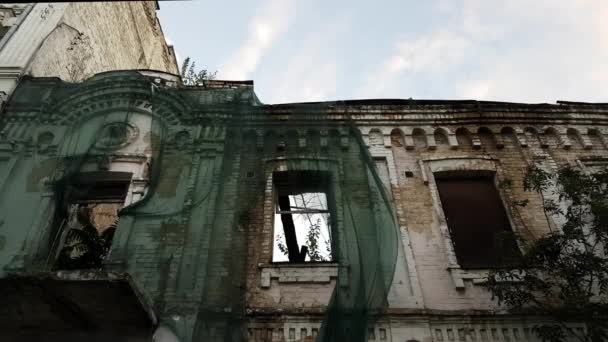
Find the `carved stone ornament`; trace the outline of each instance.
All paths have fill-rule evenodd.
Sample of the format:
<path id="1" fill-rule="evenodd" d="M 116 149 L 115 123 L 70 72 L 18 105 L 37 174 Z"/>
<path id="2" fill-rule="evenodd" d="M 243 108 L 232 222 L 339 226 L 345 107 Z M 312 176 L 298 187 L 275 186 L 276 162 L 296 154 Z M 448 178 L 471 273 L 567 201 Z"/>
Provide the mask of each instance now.
<path id="1" fill-rule="evenodd" d="M 138 129 L 133 125 L 123 122 L 113 122 L 105 125 L 101 128 L 98 134 L 95 146 L 100 149 L 113 150 L 119 149 L 126 146 L 134 141 L 138 137 L 139 133 Z"/>

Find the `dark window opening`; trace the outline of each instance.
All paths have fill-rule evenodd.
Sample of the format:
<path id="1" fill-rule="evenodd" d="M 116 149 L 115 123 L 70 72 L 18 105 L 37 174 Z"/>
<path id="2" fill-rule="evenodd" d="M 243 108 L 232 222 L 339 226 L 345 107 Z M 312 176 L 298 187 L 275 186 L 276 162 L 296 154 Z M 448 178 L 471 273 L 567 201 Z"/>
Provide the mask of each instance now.
<path id="1" fill-rule="evenodd" d="M 313 262 L 332 261 L 332 241 L 330 221 L 330 211 L 328 203 L 328 178 L 326 173 L 309 171 L 290 171 L 273 173 L 273 184 L 276 190 L 274 224 L 274 237 L 273 262 Z"/>
<path id="2" fill-rule="evenodd" d="M 65 185 L 65 202 L 61 209 L 63 213 L 57 251 L 56 264 L 56 269 L 76 269 L 101 268 L 103 259 L 107 256 L 118 222 L 118 211 L 123 207 L 131 179 L 132 174 L 125 172 L 87 172 L 79 174 Z"/>
<path id="3" fill-rule="evenodd" d="M 9 26 L 0 26 L 0 40 L 7 34 L 11 27 Z"/>
<path id="4" fill-rule="evenodd" d="M 477 172 L 473 174 L 458 174 L 446 172 L 434 174 L 437 186 L 458 262 L 464 268 L 492 268 L 513 265 L 520 259 L 521 253 L 518 247 L 501 199 L 494 183 L 494 173 Z"/>

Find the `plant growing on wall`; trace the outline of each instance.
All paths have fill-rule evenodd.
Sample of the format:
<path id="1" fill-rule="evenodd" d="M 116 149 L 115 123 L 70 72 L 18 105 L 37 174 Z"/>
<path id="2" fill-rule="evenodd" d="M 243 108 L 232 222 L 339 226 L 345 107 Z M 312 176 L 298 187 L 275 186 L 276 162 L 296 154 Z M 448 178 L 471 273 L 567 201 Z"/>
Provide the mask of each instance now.
<path id="1" fill-rule="evenodd" d="M 310 261 L 314 262 L 325 261 L 331 261 L 331 242 L 322 235 L 322 228 L 327 226 L 319 219 L 315 222 L 310 221 L 310 226 L 307 227 L 305 234 L 305 240 L 304 244 L 307 248 L 307 253 Z M 283 233 L 280 233 L 276 238 L 277 249 L 285 256 L 289 255 L 288 249 L 284 242 L 285 238 Z"/>
<path id="2" fill-rule="evenodd" d="M 59 254 L 57 261 L 57 269 L 75 269 L 98 268 L 102 268 L 102 262 L 108 253 L 110 249 L 113 236 L 116 229 L 117 221 L 105 229 L 100 233 L 93 223 L 91 216 L 91 208 L 83 207 L 78 209 L 76 217 L 80 227 L 69 229 L 66 235 L 64 245 Z"/>
<path id="3" fill-rule="evenodd" d="M 193 86 L 204 85 L 205 81 L 215 79 L 217 72 L 210 72 L 206 69 L 196 70 L 196 62 L 192 61 L 190 57 L 186 57 L 182 65 L 181 71 L 182 81 L 184 85 Z"/>
<path id="4" fill-rule="evenodd" d="M 71 82 L 78 82 L 86 79 L 88 75 L 86 71 L 90 61 L 93 57 L 93 49 L 91 45 L 90 39 L 88 36 L 81 32 L 76 31 L 75 37 L 71 40 L 70 45 L 67 49 L 68 52 L 66 56 L 69 58 L 69 63 L 65 66 L 67 74 L 67 80 Z"/>
<path id="5" fill-rule="evenodd" d="M 546 317 L 548 321 L 535 327 L 535 333 L 544 341 L 554 342 L 572 340 L 596 342 L 608 340 L 608 169 L 591 171 L 568 167 L 560 168 L 557 173 L 549 173 L 537 167 L 531 167 L 526 174 L 523 185 L 525 190 L 537 192 L 544 201 L 543 209 L 547 218 L 559 217 L 563 223 L 559 229 L 555 229 L 526 246 L 526 251 L 519 266 L 492 271 L 487 281 L 493 296 L 512 313 L 526 313 Z M 577 329 L 571 325 L 577 323 L 585 328 Z M 521 202 L 517 205 L 525 206 L 528 202 Z"/>

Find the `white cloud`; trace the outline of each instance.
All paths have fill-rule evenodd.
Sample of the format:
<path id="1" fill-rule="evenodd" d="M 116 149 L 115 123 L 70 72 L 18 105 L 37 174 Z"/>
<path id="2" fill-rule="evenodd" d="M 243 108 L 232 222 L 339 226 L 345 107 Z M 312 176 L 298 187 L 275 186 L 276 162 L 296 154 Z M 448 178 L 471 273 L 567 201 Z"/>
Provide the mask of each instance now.
<path id="1" fill-rule="evenodd" d="M 340 38 L 352 25 L 352 18 L 350 13 L 344 13 L 327 24 L 318 26 L 316 30 L 306 36 L 298 45 L 298 49 L 284 67 L 280 66 L 281 70 L 278 77 L 272 80 L 273 86 L 269 94 L 261 94 L 262 101 L 269 103 L 304 102 L 325 101 L 336 96 L 338 69 L 339 62 L 337 56 L 337 43 Z"/>
<path id="2" fill-rule="evenodd" d="M 337 62 L 334 60 L 321 60 L 316 57 L 306 60 L 305 55 L 299 55 L 291 60 L 283 74 L 277 81 L 275 91 L 271 92 L 268 96 L 263 96 L 262 101 L 269 103 L 310 102 L 321 101 L 325 101 L 334 96 L 335 96 L 337 83 Z"/>
<path id="3" fill-rule="evenodd" d="M 504 14 L 499 17 L 487 9 L 476 7 L 477 17 L 486 17 L 487 25 L 499 26 L 505 35 L 502 50 L 487 48 L 494 41 L 484 40 L 469 53 L 479 55 L 480 65 L 476 68 L 472 68 L 469 79 L 463 79 L 455 93 L 463 97 L 490 100 L 533 102 L 554 102 L 558 100 L 605 101 L 608 97 L 608 92 L 599 85 L 608 81 L 608 31 L 601 28 L 606 26 L 605 16 L 608 12 L 608 6 L 605 2 L 585 1 L 551 1 L 538 4 L 534 7 L 526 6 L 527 2 L 514 4 L 493 10 Z"/>
<path id="4" fill-rule="evenodd" d="M 394 48 L 376 67 L 369 70 L 356 94 L 360 97 L 384 97 L 393 96 L 406 97 L 427 94 L 423 88 L 430 89 L 430 96 L 436 98 L 471 98 L 487 100 L 542 102 L 553 102 L 559 99 L 587 101 L 606 101 L 608 97 L 608 88 L 602 86 L 608 78 L 608 2 L 587 0 L 541 1 L 514 0 L 507 1 L 465 0 L 457 8 L 444 1 L 437 2 L 437 13 L 446 17 L 441 27 L 395 43 Z"/>
<path id="5" fill-rule="evenodd" d="M 249 25 L 249 34 L 243 45 L 220 67 L 218 77 L 224 79 L 247 79 L 256 68 L 260 60 L 277 39 L 287 30 L 289 23 L 294 11 L 295 4 L 295 0 L 266 0 L 263 5 L 259 8 L 258 14 L 253 17 Z"/>
<path id="6" fill-rule="evenodd" d="M 393 88 L 398 86 L 397 78 L 403 74 L 425 71 L 435 73 L 445 72 L 452 66 L 462 62 L 466 51 L 473 43 L 470 38 L 447 31 L 439 30 L 428 36 L 422 36 L 412 40 L 403 40 L 395 44 L 395 52 L 384 60 L 378 69 L 370 71 L 357 95 L 361 97 L 383 96 L 389 88 Z"/>
<path id="7" fill-rule="evenodd" d="M 462 91 L 462 97 L 473 99 L 481 99 L 486 98 L 491 91 L 494 85 L 491 81 L 485 80 L 474 80 L 476 81 L 471 81 L 464 85 Z"/>

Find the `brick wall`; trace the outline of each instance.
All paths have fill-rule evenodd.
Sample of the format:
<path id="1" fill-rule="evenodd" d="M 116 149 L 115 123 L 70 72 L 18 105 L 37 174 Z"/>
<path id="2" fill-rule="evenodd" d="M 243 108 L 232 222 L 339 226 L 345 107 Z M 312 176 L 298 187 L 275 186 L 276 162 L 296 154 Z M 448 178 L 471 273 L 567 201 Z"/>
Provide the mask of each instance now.
<path id="1" fill-rule="evenodd" d="M 465 102 L 418 105 L 407 102 L 374 101 L 319 105 L 299 104 L 254 107 L 239 91 L 250 87 L 217 82 L 222 97 L 214 97 L 202 87 L 164 93 L 153 104 L 147 103 L 149 83 L 136 81 L 132 75 L 106 73 L 88 81 L 99 89 L 44 108 L 41 95 L 19 104 L 19 93 L 13 98 L 17 103 L 7 112 L 0 141 L 0 195 L 9 200 L 0 201 L 3 225 L 10 228 L 0 234 L 0 257 L 4 272 L 29 268 L 27 257 L 48 241 L 48 217 L 53 214 L 53 192 L 48 181 L 68 132 L 78 132 L 87 125 L 95 125 L 96 118 L 115 120 L 129 107 L 146 117 L 156 112 L 167 125 L 160 174 L 155 191 L 135 215 L 122 215 L 106 267 L 130 273 L 147 294 L 162 325 L 168 326 L 185 340 L 225 331 L 225 316 L 247 321 L 251 340 L 303 340 L 319 332 L 324 312 L 340 273 L 336 264 L 278 267 L 272 265 L 274 204 L 271 172 L 289 168 L 323 170 L 351 185 L 357 206 L 369 205 L 368 195 L 379 201 L 378 193 L 362 190 L 367 180 L 359 162 L 359 144 L 348 132 L 352 118 L 371 154 L 383 167 L 380 185 L 389 188 L 399 229 L 397 261 L 386 314 L 368 328 L 373 339 L 392 341 L 446 341 L 479 338 L 496 333 L 498 339 L 526 340 L 526 331 L 535 320 L 500 313 L 483 286 L 484 271 L 461 269 L 457 263 L 434 184 L 433 171 L 444 168 L 495 169 L 499 181 L 511 180 L 512 186 L 499 190 L 515 230 L 530 239 L 559 224 L 558 218 L 545 219 L 538 195 L 524 192 L 521 183 L 527 166 L 534 161 L 550 169 L 568 163 L 575 165 L 608 165 L 607 141 L 608 109 L 605 105 L 526 105 Z M 149 121 L 130 118 L 131 124 L 140 126 L 141 136 L 129 146 L 113 151 L 113 166 L 136 163 L 143 183 L 148 171 L 143 164 L 152 156 L 148 145 L 153 137 L 142 127 Z M 56 90 L 68 86 L 56 80 L 33 79 L 31 89 L 46 88 Z M 355 223 L 337 208 L 332 214 L 339 230 Z M 49 122 L 40 125 L 40 108 L 50 109 Z M 527 198 L 530 202 L 526 208 L 516 208 L 510 204 Z M 295 156 L 298 162 L 286 163 L 284 156 Z M 336 204 L 342 203 L 340 191 L 334 191 Z M 243 100 L 234 106 L 222 104 Z M 14 208 L 33 208 L 29 211 L 19 211 Z M 133 101 L 126 107 L 126 97 Z M 145 154 L 135 159 L 133 153 Z"/>
<path id="2" fill-rule="evenodd" d="M 463 270 L 457 263 L 439 200 L 430 165 L 439 160 L 443 166 L 462 167 L 464 159 L 467 168 L 474 170 L 491 165 L 497 176 L 497 182 L 510 181 L 512 186 L 498 189 L 514 231 L 526 239 L 535 239 L 559 224 L 559 218 L 551 217 L 548 223 L 543 213 L 541 197 L 535 193 L 525 192 L 522 183 L 527 167 L 533 163 L 539 163 L 553 170 L 564 164 L 578 165 L 588 163 L 608 165 L 604 107 L 583 105 L 579 108 L 558 105 L 545 109 L 504 104 L 502 108 L 480 113 L 476 107 L 472 112 L 448 106 L 387 106 L 381 105 L 332 107 L 328 111 L 334 115 L 335 122 L 340 122 L 345 108 L 355 120 L 373 157 L 386 160 L 397 220 L 401 228 L 402 251 L 389 299 L 389 316 L 393 320 L 389 330 L 389 338 L 400 341 L 415 338 L 426 341 L 455 340 L 484 338 L 534 340 L 529 334 L 530 324 L 520 318 L 494 314 L 498 308 L 483 284 L 487 270 Z M 252 236 L 251 244 L 266 247 L 250 253 L 250 280 L 248 284 L 248 306 L 266 309 L 289 321 L 281 312 L 295 309 L 309 314 L 310 328 L 322 319 L 315 315 L 318 299 L 323 297 L 335 284 L 313 284 L 314 273 L 308 269 L 290 274 L 310 281 L 285 283 L 273 278 L 267 288 L 259 287 L 260 275 L 267 270 L 257 266 L 269 260 L 270 231 Z M 258 332 L 269 329 L 289 340 L 286 327 L 262 323 L 252 315 L 252 325 Z M 290 109 L 273 107 L 267 111 L 288 117 Z M 518 207 L 512 204 L 524 200 L 530 201 L 526 207 Z M 264 229 L 261 217 L 253 229 Z M 283 134 L 279 128 L 272 133 L 278 137 Z M 329 140 L 330 144 L 339 144 L 339 140 Z"/>
<path id="3" fill-rule="evenodd" d="M 150 69 L 174 73 L 178 73 L 174 58 L 166 43 L 156 16 L 155 1 L 141 2 L 95 2 L 91 3 L 79 2 L 69 4 L 65 9 L 62 17 L 57 26 L 46 38 L 33 57 L 29 71 L 32 76 L 55 76 L 71 82 L 80 81 L 100 72 L 125 69 Z"/>

